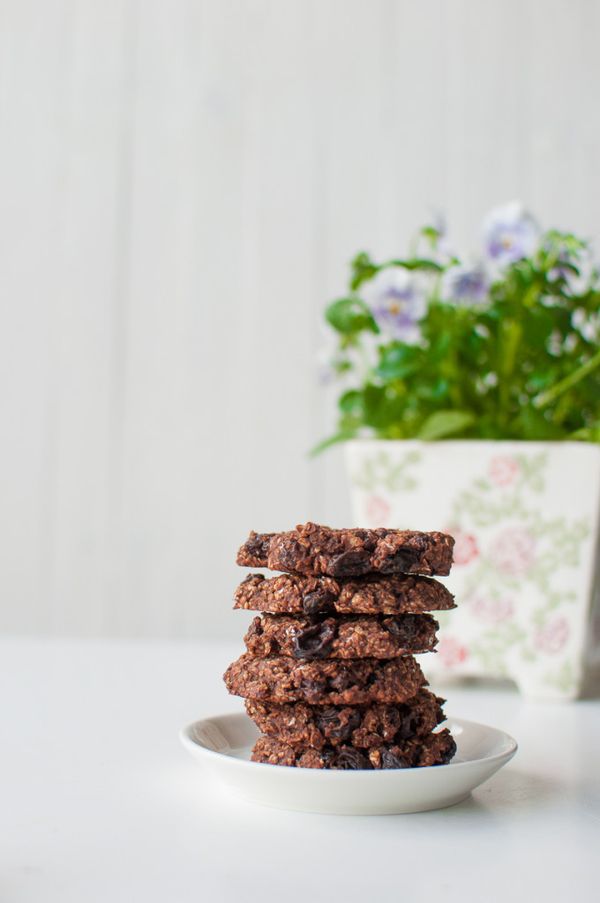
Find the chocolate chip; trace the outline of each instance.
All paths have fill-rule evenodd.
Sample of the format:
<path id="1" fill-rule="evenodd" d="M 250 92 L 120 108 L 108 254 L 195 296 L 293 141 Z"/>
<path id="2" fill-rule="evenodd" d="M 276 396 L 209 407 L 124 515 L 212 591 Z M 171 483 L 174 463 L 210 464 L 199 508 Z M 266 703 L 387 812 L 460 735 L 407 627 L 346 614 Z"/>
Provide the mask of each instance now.
<path id="1" fill-rule="evenodd" d="M 395 554 L 382 563 L 380 569 L 381 573 L 388 574 L 407 573 L 414 564 L 418 561 L 421 556 L 421 552 L 412 548 L 402 547 L 395 552 Z"/>
<path id="2" fill-rule="evenodd" d="M 270 543 L 272 536 L 271 534 L 259 534 L 252 532 L 242 548 L 249 556 L 263 560 L 267 559 L 270 547 Z"/>
<path id="3" fill-rule="evenodd" d="M 349 739 L 352 733 L 359 725 L 361 721 L 361 716 L 359 712 L 346 709 L 341 709 L 331 706 L 324 706 L 316 716 L 316 722 L 318 727 L 327 739 L 339 741 L 343 742 Z"/>
<path id="4" fill-rule="evenodd" d="M 320 730 L 322 730 L 339 719 L 339 715 L 341 710 L 334 706 L 321 706 L 315 713 L 315 719 Z"/>
<path id="5" fill-rule="evenodd" d="M 333 691 L 341 692 L 355 686 L 361 686 L 363 682 L 360 678 L 360 675 L 350 665 L 346 665 L 343 670 L 336 675 L 328 679 L 329 686 Z M 376 672 L 372 672 L 372 676 Z"/>
<path id="6" fill-rule="evenodd" d="M 384 706 L 378 706 L 373 713 L 376 716 L 369 721 L 368 726 L 371 731 L 389 742 L 393 742 L 402 723 L 402 714 L 401 707 L 397 705 L 386 705 Z"/>
<path id="7" fill-rule="evenodd" d="M 403 632 L 401 623 L 395 618 L 385 618 L 383 621 L 383 625 L 386 630 L 393 636 L 397 638 L 401 636 Z"/>
<path id="8" fill-rule="evenodd" d="M 352 576 L 366 574 L 370 569 L 370 554 L 363 549 L 351 549 L 342 553 L 331 560 L 328 572 L 335 577 Z"/>
<path id="9" fill-rule="evenodd" d="M 400 740 L 405 740 L 414 737 L 418 728 L 418 719 L 413 715 L 408 714 L 403 719 L 395 737 Z"/>
<path id="10" fill-rule="evenodd" d="M 245 640 L 247 641 L 255 637 L 261 636 L 263 632 L 263 626 L 262 621 L 260 617 L 255 617 L 252 621 L 248 630 L 246 634 Z"/>
<path id="11" fill-rule="evenodd" d="M 333 768 L 332 763 L 336 755 L 336 751 L 333 749 L 323 749 L 321 754 L 323 761 L 323 767 L 328 768 Z"/>
<path id="12" fill-rule="evenodd" d="M 364 681 L 364 686 L 369 687 L 375 686 L 380 680 L 381 676 L 377 669 L 373 669 L 367 676 L 366 681 Z"/>
<path id="13" fill-rule="evenodd" d="M 420 639 L 423 616 L 406 614 L 396 618 L 385 618 L 382 623 L 386 630 L 395 637 L 403 640 L 406 646 L 410 646 Z"/>
<path id="14" fill-rule="evenodd" d="M 326 589 L 319 587 L 319 588 L 303 596 L 302 602 L 303 609 L 306 615 L 312 615 L 318 612 L 330 612 L 333 608 L 332 602 L 336 597 Z"/>
<path id="15" fill-rule="evenodd" d="M 276 550 L 277 568 L 294 572 L 299 570 L 302 571 L 302 566 L 307 557 L 307 551 L 305 547 L 296 540 L 289 537 L 278 545 Z"/>
<path id="16" fill-rule="evenodd" d="M 457 749 L 456 743 L 452 737 L 447 752 L 444 753 L 439 764 L 448 764 L 453 757 L 456 753 Z"/>
<path id="17" fill-rule="evenodd" d="M 335 622 L 330 619 L 307 627 L 295 635 L 293 643 L 293 653 L 295 658 L 309 660 L 326 658 L 330 652 L 332 644 L 336 636 L 337 630 Z"/>
<path id="18" fill-rule="evenodd" d="M 347 770 L 351 770 L 368 769 L 372 767 L 366 756 L 353 747 L 344 747 L 336 755 L 330 767 L 334 769 Z"/>
<path id="19" fill-rule="evenodd" d="M 302 678 L 299 688 L 304 694 L 308 702 L 318 702 L 327 688 L 327 682 L 325 678 L 317 680 L 309 678 Z"/>
<path id="20" fill-rule="evenodd" d="M 388 749 L 383 749 L 381 756 L 381 769 L 388 769 L 405 768 L 410 767 L 408 762 L 404 758 L 397 756 Z"/>
<path id="21" fill-rule="evenodd" d="M 343 721 L 338 727 L 328 731 L 326 735 L 328 739 L 343 742 L 350 739 L 355 729 L 360 725 L 361 719 L 360 715 L 357 713 L 353 713 L 344 724 Z"/>
<path id="22" fill-rule="evenodd" d="M 262 574 L 249 573 L 241 582 L 241 586 L 248 584 L 253 585 L 258 585 L 265 581 L 266 577 Z"/>

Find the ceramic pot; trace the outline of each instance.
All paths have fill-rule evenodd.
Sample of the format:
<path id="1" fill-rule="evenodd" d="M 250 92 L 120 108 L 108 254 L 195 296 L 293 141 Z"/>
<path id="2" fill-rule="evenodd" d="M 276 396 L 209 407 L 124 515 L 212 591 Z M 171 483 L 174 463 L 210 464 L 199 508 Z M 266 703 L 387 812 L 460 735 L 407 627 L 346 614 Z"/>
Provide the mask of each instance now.
<path id="1" fill-rule="evenodd" d="M 358 440 L 347 443 L 346 457 L 356 525 L 449 531 L 456 538 L 453 571 L 444 581 L 455 595 L 458 609 L 438 616 L 441 628 L 437 654 L 427 656 L 427 674 L 433 679 L 454 676 L 511 677 L 527 697 L 575 699 L 580 693 L 586 665 L 600 660 L 600 606 L 598 602 L 598 552 L 600 497 L 600 447 L 591 444 L 570 442 L 452 441 L 435 442 L 372 440 Z"/>

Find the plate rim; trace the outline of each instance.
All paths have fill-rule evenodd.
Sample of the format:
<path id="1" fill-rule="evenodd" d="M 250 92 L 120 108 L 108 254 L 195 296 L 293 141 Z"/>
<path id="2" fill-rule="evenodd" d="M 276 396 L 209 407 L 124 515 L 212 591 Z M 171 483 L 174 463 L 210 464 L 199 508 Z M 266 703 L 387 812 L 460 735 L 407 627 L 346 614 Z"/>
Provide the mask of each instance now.
<path id="1" fill-rule="evenodd" d="M 512 759 L 518 750 L 518 744 L 514 737 L 502 729 L 480 722 L 454 716 L 450 714 L 438 727 L 442 729 L 450 722 L 454 722 L 457 726 L 482 728 L 500 735 L 509 745 L 505 751 L 461 762 L 450 762 L 443 765 L 434 765 L 403 769 L 364 769 L 354 770 L 332 769 L 315 769 L 258 762 L 236 757 L 224 752 L 212 750 L 194 740 L 190 733 L 196 726 L 205 722 L 226 718 L 254 723 L 245 712 L 223 712 L 192 721 L 179 731 L 179 739 L 186 750 L 192 754 L 200 753 L 216 761 L 227 761 L 230 767 L 255 767 L 273 769 L 298 775 L 309 774 L 319 780 L 325 776 L 330 779 L 334 775 L 336 780 L 355 778 L 359 775 L 405 775 L 428 774 L 433 769 L 438 770 L 450 768 L 454 770 L 468 768 L 481 763 L 491 764 L 498 762 L 506 763 Z"/>

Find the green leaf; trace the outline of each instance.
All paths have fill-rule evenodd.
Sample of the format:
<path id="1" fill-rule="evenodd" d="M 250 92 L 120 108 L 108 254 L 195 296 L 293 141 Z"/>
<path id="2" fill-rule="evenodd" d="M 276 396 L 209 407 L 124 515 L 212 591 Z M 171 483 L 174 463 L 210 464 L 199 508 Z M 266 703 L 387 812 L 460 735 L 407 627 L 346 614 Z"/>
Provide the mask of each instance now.
<path id="1" fill-rule="evenodd" d="M 352 274 L 350 282 L 350 287 L 352 291 L 356 291 L 363 283 L 373 278 L 378 272 L 381 267 L 374 263 L 366 252 L 359 252 L 351 262 Z"/>
<path id="2" fill-rule="evenodd" d="M 600 367 L 600 349 L 596 354 L 549 389 L 534 399 L 534 405 L 539 408 L 543 408 L 552 402 L 562 394 L 577 384 L 580 380 L 584 379 L 596 369 Z"/>
<path id="3" fill-rule="evenodd" d="M 382 348 L 380 362 L 375 372 L 384 380 L 402 379 L 414 372 L 420 366 L 421 353 L 421 349 L 417 347 L 398 342 L 394 342 Z"/>
<path id="4" fill-rule="evenodd" d="M 328 448 L 343 441 L 347 441 L 355 437 L 356 433 L 355 431 L 348 431 L 342 430 L 327 438 L 318 443 L 310 449 L 309 454 L 310 458 L 316 456 Z"/>
<path id="5" fill-rule="evenodd" d="M 363 397 L 363 393 L 358 390 L 349 390 L 342 394 L 338 401 L 338 406 L 341 412 L 346 415 L 362 416 L 364 412 Z"/>
<path id="6" fill-rule="evenodd" d="M 435 247 L 441 236 L 440 230 L 432 225 L 428 225 L 421 228 L 420 233 L 424 238 L 428 240 L 433 247 Z"/>
<path id="7" fill-rule="evenodd" d="M 448 380 L 442 377 L 438 377 L 421 383 L 411 387 L 411 391 L 414 397 L 426 402 L 430 403 L 435 407 L 440 407 L 443 409 L 447 404 L 451 404 L 452 402 L 449 396 L 450 386 Z"/>
<path id="8" fill-rule="evenodd" d="M 578 290 L 563 274 L 580 269 L 586 244 L 569 233 L 546 232 L 533 254 L 503 268 L 491 287 L 487 305 L 472 308 L 440 301 L 438 275 L 448 269 L 436 261 L 437 231 L 426 225 L 410 252 L 377 263 L 364 250 L 352 260 L 351 292 L 330 304 L 325 316 L 339 337 L 335 368 L 349 379 L 339 401 L 338 431 L 325 445 L 364 433 L 387 439 L 463 437 L 489 439 L 600 441 L 600 344 L 590 328 L 600 305 L 600 274 L 594 269 L 585 288 Z M 357 292 L 383 270 L 396 268 L 429 274 L 427 311 L 420 322 L 420 343 L 410 347 L 379 332 L 373 314 Z"/>
<path id="9" fill-rule="evenodd" d="M 556 318 L 548 308 L 547 309 L 540 305 L 527 311 L 527 315 L 524 319 L 523 324 L 523 335 L 524 341 L 530 343 L 533 348 L 540 347 L 545 349 L 545 345 L 552 333 L 556 328 Z"/>
<path id="10" fill-rule="evenodd" d="M 416 438 L 424 440 L 435 440 L 444 438 L 462 432 L 474 422 L 475 418 L 471 412 L 467 411 L 442 410 L 435 412 L 428 417 L 422 426 Z"/>
<path id="11" fill-rule="evenodd" d="M 542 412 L 534 409 L 530 406 L 525 406 L 509 425 L 509 436 L 523 440 L 538 441 L 550 441 L 561 438 L 561 432 L 560 428 L 546 418 Z"/>
<path id="12" fill-rule="evenodd" d="M 345 336 L 354 336 L 361 331 L 380 332 L 365 302 L 356 297 L 349 297 L 335 300 L 326 308 L 325 315 L 328 322 L 336 331 Z"/>
<path id="13" fill-rule="evenodd" d="M 569 438 L 575 440 L 594 442 L 600 442 L 600 424 L 597 425 L 579 429 L 570 434 Z"/>
<path id="14" fill-rule="evenodd" d="M 403 268 L 410 271 L 419 270 L 441 273 L 444 271 L 444 267 L 432 259 L 426 258 L 414 258 L 404 259 L 394 259 L 387 262 L 382 266 L 389 267 L 396 267 Z"/>
<path id="15" fill-rule="evenodd" d="M 405 406 L 405 399 L 390 387 L 385 387 L 367 384 L 363 391 L 365 424 L 375 429 L 385 436 L 395 435 L 402 432 L 397 427 L 402 424 Z"/>

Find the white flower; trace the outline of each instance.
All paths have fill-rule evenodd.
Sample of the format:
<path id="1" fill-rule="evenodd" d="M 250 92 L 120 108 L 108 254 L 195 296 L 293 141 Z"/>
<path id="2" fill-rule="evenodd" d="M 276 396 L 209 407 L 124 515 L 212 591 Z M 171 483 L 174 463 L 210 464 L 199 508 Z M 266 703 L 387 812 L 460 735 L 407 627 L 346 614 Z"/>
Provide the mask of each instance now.
<path id="1" fill-rule="evenodd" d="M 571 254 L 565 249 L 559 256 L 557 264 L 548 274 L 549 280 L 563 279 L 563 289 L 565 293 L 573 297 L 585 294 L 596 276 L 592 254 L 588 248 L 581 248 L 577 254 Z M 578 273 L 573 272 L 570 266 L 564 264 L 572 264 L 577 268 Z"/>
<path id="2" fill-rule="evenodd" d="M 425 313 L 427 308 L 426 296 L 424 287 L 417 277 L 400 267 L 382 269 L 376 277 L 363 287 L 362 294 L 372 313 L 382 333 L 407 343 L 416 343 L 421 335 L 418 323 Z"/>
<path id="3" fill-rule="evenodd" d="M 571 324 L 587 342 L 594 343 L 600 341 L 600 312 L 586 313 L 583 309 L 579 309 L 573 312 L 571 319 Z"/>
<path id="4" fill-rule="evenodd" d="M 519 201 L 514 201 L 505 205 L 495 208 L 485 217 L 483 226 L 485 249 L 490 259 L 501 265 L 508 264 L 529 256 L 535 251 L 538 241 L 540 232 L 536 222 Z"/>

